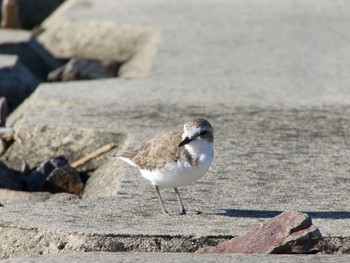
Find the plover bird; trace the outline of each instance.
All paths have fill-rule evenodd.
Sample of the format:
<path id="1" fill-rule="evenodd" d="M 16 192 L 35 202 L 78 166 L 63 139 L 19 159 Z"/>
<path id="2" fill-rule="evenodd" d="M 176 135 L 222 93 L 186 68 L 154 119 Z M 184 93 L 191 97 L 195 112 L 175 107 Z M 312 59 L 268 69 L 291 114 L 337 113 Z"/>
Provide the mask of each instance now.
<path id="1" fill-rule="evenodd" d="M 178 189 L 178 187 L 189 185 L 201 178 L 207 171 L 213 160 L 214 153 L 213 148 L 213 136 L 214 130 L 210 123 L 204 119 L 196 119 L 185 123 L 182 130 L 172 130 L 166 131 L 149 140 L 138 149 L 133 151 L 127 152 L 114 156 L 130 164 L 139 168 L 142 176 L 151 182 L 155 189 L 161 208 L 164 213 L 168 214 L 159 190 L 166 188 L 174 188 L 181 210 L 181 214 L 186 214 Z"/>

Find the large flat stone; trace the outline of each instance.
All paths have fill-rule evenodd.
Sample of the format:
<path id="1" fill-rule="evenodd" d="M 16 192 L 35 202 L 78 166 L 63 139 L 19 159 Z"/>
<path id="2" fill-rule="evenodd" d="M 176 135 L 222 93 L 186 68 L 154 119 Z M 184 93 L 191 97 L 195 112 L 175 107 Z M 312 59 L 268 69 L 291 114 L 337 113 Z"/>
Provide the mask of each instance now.
<path id="1" fill-rule="evenodd" d="M 279 263 L 308 262 L 312 263 L 325 262 L 340 263 L 350 261 L 350 255 L 340 255 L 336 256 L 324 255 L 300 256 L 290 255 L 277 256 L 257 255 L 237 255 L 233 254 L 219 255 L 200 255 L 185 253 L 123 253 L 93 252 L 91 253 L 72 253 L 64 255 L 52 255 L 30 258 L 16 258 L 4 261 L 9 263 L 22 262 L 55 262 L 59 263 L 82 262 L 92 263 L 97 262 L 105 263 L 114 262 L 162 262 L 166 263 L 177 262 L 191 263 L 194 262 L 239 262 L 262 263 L 278 262 Z"/>

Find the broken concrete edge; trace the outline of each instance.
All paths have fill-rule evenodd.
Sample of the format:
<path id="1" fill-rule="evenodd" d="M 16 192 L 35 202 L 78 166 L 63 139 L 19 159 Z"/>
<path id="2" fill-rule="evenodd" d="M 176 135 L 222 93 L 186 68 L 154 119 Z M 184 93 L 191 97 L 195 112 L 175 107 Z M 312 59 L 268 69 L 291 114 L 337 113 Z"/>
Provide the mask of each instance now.
<path id="1" fill-rule="evenodd" d="M 117 76 L 124 78 L 144 77 L 148 75 L 160 42 L 160 31 L 150 26 L 140 26 L 120 24 L 112 22 L 91 20 L 85 21 L 79 21 L 58 18 L 59 23 L 52 24 L 41 33 L 38 37 L 38 41 L 48 50 L 57 57 L 63 58 L 74 57 L 106 61 L 118 61 L 122 63 Z M 105 39 L 107 34 L 109 38 L 109 41 L 100 42 L 100 39 Z M 70 39 L 69 43 L 65 39 Z M 80 39 L 84 39 L 83 43 Z"/>
<path id="2" fill-rule="evenodd" d="M 231 238 L 230 236 L 208 236 L 198 237 L 191 235 L 186 236 L 178 235 L 140 235 L 81 233 L 72 231 L 50 230 L 4 225 L 0 225 L 0 231 L 2 234 L 0 237 L 0 250 L 2 251 L 0 258 L 23 257 L 38 256 L 44 254 L 60 253 L 83 252 L 184 252 L 191 253 L 202 247 L 208 246 L 214 246 Z M 341 247 L 329 247 L 328 250 L 321 251 L 322 254 L 331 254 L 334 252 L 344 252 Z M 338 242 L 344 240 L 344 237 L 336 237 L 325 237 L 326 240 L 332 239 Z M 350 239 L 348 236 L 347 243 Z"/>
<path id="3" fill-rule="evenodd" d="M 202 237 L 198 238 L 193 236 L 165 235 L 129 235 L 107 234 L 90 234 L 75 232 L 55 230 L 46 230 L 35 228 L 26 228 L 14 226 L 0 225 L 0 232 L 2 233 L 0 237 L 0 249 L 1 253 L 0 258 L 23 257 L 38 256 L 44 254 L 60 253 L 83 252 L 101 251 L 106 252 L 193 252 L 200 247 L 210 245 L 214 245 L 228 239 L 225 237 Z"/>

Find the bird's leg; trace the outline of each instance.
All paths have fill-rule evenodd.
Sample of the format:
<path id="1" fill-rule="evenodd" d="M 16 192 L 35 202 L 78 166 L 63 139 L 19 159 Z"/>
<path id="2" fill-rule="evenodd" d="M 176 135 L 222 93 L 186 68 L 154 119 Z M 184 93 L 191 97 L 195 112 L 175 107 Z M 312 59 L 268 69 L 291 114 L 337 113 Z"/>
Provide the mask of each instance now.
<path id="1" fill-rule="evenodd" d="M 155 186 L 155 190 L 158 197 L 159 202 L 161 206 L 162 210 L 165 214 L 168 214 L 167 210 L 165 208 L 164 203 L 160 194 L 159 188 L 156 184 Z"/>
<path id="2" fill-rule="evenodd" d="M 180 206 L 181 212 L 180 214 L 184 215 L 185 213 L 186 215 L 186 211 L 184 207 L 179 193 L 177 188 L 174 188 L 177 198 L 178 202 Z"/>

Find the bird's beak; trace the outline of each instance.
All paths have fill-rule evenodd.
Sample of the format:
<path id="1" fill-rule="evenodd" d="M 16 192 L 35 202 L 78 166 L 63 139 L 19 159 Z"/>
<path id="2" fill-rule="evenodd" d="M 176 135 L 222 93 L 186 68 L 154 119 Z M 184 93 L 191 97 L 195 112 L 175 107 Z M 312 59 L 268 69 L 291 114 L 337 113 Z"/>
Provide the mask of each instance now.
<path id="1" fill-rule="evenodd" d="M 188 138 L 190 137 L 185 137 L 180 143 L 178 147 L 181 147 L 187 144 L 193 140 L 193 139 Z"/>

